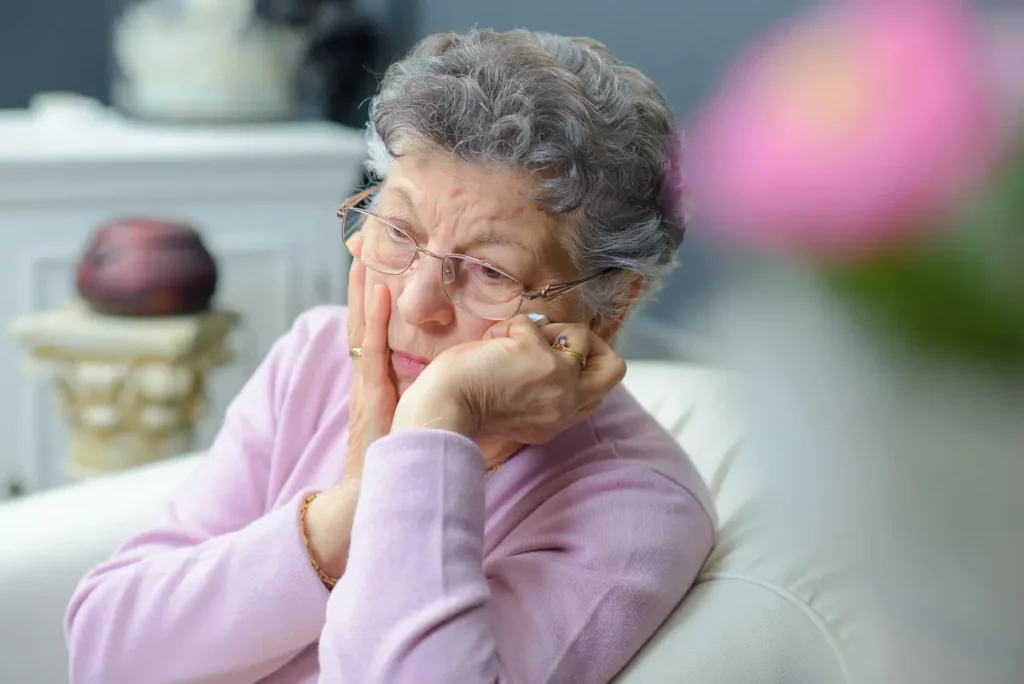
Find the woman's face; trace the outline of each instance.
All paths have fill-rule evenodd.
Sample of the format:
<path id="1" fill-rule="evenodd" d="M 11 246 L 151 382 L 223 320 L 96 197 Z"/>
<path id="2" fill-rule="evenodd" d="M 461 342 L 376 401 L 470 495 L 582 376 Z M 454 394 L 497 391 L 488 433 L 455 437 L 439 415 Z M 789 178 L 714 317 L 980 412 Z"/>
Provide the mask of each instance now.
<path id="1" fill-rule="evenodd" d="M 517 173 L 467 164 L 442 155 L 407 153 L 393 162 L 375 212 L 407 231 L 420 246 L 438 255 L 463 254 L 483 259 L 516 278 L 531 289 L 574 280 L 578 275 L 558 238 L 563 226 L 523 195 L 533 189 L 528 177 Z M 483 319 L 455 306 L 445 293 L 441 277 L 441 261 L 421 254 L 411 269 L 400 275 L 388 275 L 367 271 L 367 292 L 379 281 L 388 285 L 392 299 L 388 338 L 399 393 L 403 392 L 434 357 L 451 346 L 480 339 L 495 321 Z M 583 321 L 574 292 L 549 300 L 524 301 L 519 313 L 541 312 L 553 321 Z"/>

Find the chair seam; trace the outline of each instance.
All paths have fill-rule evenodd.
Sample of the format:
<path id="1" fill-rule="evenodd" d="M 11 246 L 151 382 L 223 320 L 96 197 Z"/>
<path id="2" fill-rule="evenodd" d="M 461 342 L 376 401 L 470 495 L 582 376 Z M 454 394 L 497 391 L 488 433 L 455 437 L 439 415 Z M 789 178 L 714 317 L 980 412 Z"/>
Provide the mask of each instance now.
<path id="1" fill-rule="evenodd" d="M 850 671 L 845 657 L 826 619 L 806 602 L 798 597 L 790 591 L 766 581 L 743 575 L 724 572 L 708 572 L 699 575 L 694 585 L 703 584 L 718 580 L 730 580 L 746 583 L 760 588 L 772 593 L 797 609 L 811 622 L 821 635 L 830 651 L 838 662 L 843 682 L 850 684 L 851 680 Z"/>

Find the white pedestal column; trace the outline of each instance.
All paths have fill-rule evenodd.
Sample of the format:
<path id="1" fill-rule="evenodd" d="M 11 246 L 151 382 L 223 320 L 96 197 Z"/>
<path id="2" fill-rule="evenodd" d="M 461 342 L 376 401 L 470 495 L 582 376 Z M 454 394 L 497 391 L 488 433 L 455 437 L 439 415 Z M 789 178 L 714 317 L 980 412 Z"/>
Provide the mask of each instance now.
<path id="1" fill-rule="evenodd" d="M 203 409 L 205 380 L 213 369 L 232 360 L 225 339 L 238 320 L 236 313 L 215 310 L 192 316 L 141 319 L 101 316 L 80 305 L 18 318 L 12 326 L 12 333 L 29 355 L 33 367 L 51 379 L 58 392 L 72 440 L 65 468 L 70 476 L 83 477 L 127 468 L 193 449 L 194 426 Z"/>

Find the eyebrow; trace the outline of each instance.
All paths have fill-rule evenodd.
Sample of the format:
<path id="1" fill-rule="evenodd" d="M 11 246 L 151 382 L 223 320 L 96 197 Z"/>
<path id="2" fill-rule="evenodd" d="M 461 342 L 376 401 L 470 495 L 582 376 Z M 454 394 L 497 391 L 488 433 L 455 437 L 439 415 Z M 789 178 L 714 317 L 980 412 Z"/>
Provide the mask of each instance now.
<path id="1" fill-rule="evenodd" d="M 518 241 L 511 239 L 506 236 L 493 232 L 484 232 L 474 238 L 474 244 L 488 244 L 504 246 L 521 249 L 527 251 L 531 251 L 526 245 Z"/>
<path id="2" fill-rule="evenodd" d="M 493 231 L 486 231 L 474 237 L 473 244 L 485 244 L 503 246 L 520 249 L 526 251 L 532 251 L 528 246 L 523 243 Z M 404 187 L 393 187 L 392 192 L 396 200 L 400 201 L 412 214 L 414 218 L 418 218 L 413 200 L 411 195 Z"/>
<path id="3" fill-rule="evenodd" d="M 392 191 L 393 196 L 411 212 L 414 217 L 418 217 L 413 200 L 411 195 L 408 191 L 401 187 L 394 187 Z"/>

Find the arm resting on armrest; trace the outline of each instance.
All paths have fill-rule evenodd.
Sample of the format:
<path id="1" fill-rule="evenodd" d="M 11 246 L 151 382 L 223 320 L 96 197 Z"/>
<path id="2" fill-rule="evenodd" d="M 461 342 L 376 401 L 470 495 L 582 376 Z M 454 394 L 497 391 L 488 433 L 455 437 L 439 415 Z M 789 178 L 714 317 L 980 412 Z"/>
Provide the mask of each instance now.
<path id="1" fill-rule="evenodd" d="M 288 500 L 275 503 L 277 482 L 270 473 L 288 469 L 295 450 L 281 445 L 278 435 L 293 387 L 295 366 L 312 343 L 313 329 L 306 315 L 277 343 L 228 409 L 223 427 L 196 472 L 162 506 L 159 519 L 131 538 L 111 558 L 89 572 L 79 584 L 68 607 L 65 626 L 72 682 L 130 682 L 150 680 L 153 671 L 168 681 L 257 681 L 277 670 L 318 639 L 322 629 L 328 593 L 308 561 L 299 526 L 299 512 L 306 492 L 298 492 Z"/>

